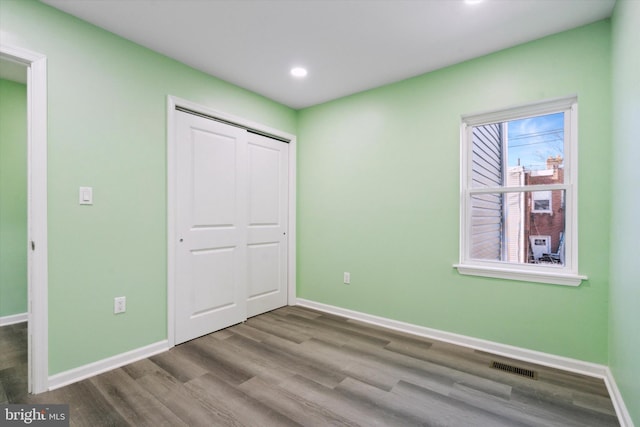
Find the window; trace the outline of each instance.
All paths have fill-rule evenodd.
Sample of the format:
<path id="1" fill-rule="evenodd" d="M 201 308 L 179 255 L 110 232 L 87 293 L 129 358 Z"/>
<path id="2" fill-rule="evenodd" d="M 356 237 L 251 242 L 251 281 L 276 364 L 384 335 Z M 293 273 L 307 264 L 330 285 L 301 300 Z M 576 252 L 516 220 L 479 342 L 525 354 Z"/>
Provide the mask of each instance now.
<path id="1" fill-rule="evenodd" d="M 570 97 L 482 114 L 463 116 L 461 128 L 461 199 L 460 262 L 455 266 L 461 274 L 466 274 L 577 286 L 585 277 L 578 274 L 577 253 L 577 98 Z"/>
<path id="2" fill-rule="evenodd" d="M 537 191 L 531 193 L 532 201 L 532 213 L 552 213 L 551 206 L 551 191 Z"/>

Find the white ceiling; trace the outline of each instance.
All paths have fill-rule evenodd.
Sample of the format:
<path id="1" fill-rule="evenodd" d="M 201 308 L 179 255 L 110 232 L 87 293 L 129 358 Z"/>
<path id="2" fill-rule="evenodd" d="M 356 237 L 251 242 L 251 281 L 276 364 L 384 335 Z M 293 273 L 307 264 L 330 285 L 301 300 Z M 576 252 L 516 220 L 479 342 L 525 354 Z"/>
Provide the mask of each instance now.
<path id="1" fill-rule="evenodd" d="M 117 0 L 41 0 L 48 4 L 193 67 L 294 108 L 306 107 L 410 77 L 605 18 L 611 15 L 616 0 L 484 0 L 481 4 L 469 5 L 462 0 Z M 304 66 L 310 72 L 305 79 L 295 79 L 288 73 L 292 66 Z"/>

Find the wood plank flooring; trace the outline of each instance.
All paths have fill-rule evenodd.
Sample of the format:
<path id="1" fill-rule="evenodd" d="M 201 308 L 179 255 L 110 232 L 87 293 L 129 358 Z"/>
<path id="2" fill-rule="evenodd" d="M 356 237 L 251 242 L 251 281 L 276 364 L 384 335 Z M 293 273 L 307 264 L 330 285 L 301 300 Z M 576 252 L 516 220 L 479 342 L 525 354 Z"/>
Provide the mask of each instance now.
<path id="1" fill-rule="evenodd" d="M 23 322 L 16 324 L 0 327 L 0 405 L 24 399 L 27 395 L 28 386 L 27 383 L 28 368 L 27 341 L 27 322 Z"/>
<path id="2" fill-rule="evenodd" d="M 564 426 L 619 426 L 613 407 L 602 380 L 529 364 L 441 342 L 428 340 L 299 307 L 285 307 L 250 319 L 243 323 L 180 345 L 167 352 L 56 390 L 35 396 L 11 394 L 10 401 L 29 403 L 70 403 L 71 426 L 294 426 Z M 490 368 L 493 360 L 537 371 L 537 379 L 530 379 Z"/>

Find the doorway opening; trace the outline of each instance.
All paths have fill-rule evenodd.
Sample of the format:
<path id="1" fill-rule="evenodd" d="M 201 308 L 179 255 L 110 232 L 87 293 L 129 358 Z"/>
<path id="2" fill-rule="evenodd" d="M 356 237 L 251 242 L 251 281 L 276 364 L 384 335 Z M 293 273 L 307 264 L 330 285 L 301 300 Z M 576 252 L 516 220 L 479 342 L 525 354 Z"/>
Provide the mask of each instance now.
<path id="1" fill-rule="evenodd" d="M 15 67 L 26 74 L 26 168 L 26 237 L 21 248 L 26 252 L 26 279 L 27 283 L 26 314 L 27 328 L 27 392 L 38 393 L 48 390 L 48 330 L 47 281 L 48 277 L 47 208 L 47 138 L 46 59 L 44 55 L 13 46 L 0 45 L 0 59 L 3 69 Z M 19 322 L 23 319 L 13 318 Z M 7 323 L 12 322 L 10 318 Z"/>
<path id="2" fill-rule="evenodd" d="M 0 340 L 2 347 L 0 354 L 0 404 L 16 402 L 28 393 L 28 326 L 27 231 L 27 97 L 26 91 L 27 74 L 25 65 L 0 58 Z"/>

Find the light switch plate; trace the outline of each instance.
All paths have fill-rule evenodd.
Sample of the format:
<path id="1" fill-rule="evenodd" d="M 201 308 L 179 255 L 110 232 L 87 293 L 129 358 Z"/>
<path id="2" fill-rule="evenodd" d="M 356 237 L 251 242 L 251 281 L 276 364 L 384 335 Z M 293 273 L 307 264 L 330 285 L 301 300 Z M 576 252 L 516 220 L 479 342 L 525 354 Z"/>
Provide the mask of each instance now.
<path id="1" fill-rule="evenodd" d="M 79 204 L 82 205 L 91 205 L 93 204 L 93 200 L 92 187 L 80 187 L 79 190 Z"/>
<path id="2" fill-rule="evenodd" d="M 124 297 L 118 297 L 114 298 L 114 314 L 124 313 L 126 310 L 126 297 L 122 296 Z"/>

